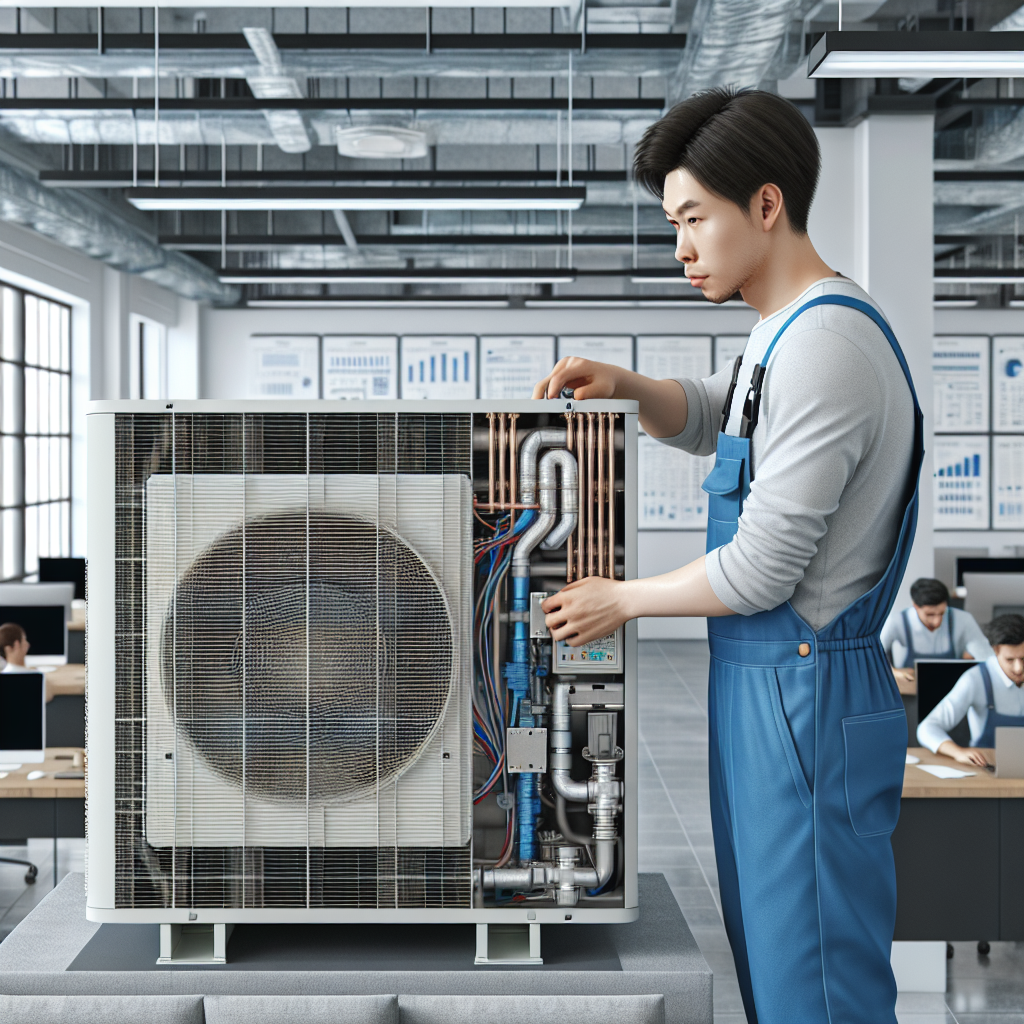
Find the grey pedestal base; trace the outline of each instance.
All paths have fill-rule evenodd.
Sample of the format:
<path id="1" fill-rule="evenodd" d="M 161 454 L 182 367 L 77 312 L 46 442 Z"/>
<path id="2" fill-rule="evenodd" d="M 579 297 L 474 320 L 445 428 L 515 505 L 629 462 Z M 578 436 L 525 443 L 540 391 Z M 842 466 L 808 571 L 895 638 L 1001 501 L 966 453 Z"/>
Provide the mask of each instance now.
<path id="1" fill-rule="evenodd" d="M 0 945 L 0 994 L 131 994 L 284 995 L 368 994 L 453 995 L 664 995 L 666 1023 L 712 1024 L 712 975 L 662 875 L 640 875 L 640 919 L 633 924 L 546 926 L 543 936 L 543 966 L 474 965 L 475 937 L 473 926 L 237 926 L 228 949 L 228 964 L 199 968 L 156 964 L 160 936 L 156 925 L 96 925 L 85 920 L 84 876 L 70 874 Z"/>

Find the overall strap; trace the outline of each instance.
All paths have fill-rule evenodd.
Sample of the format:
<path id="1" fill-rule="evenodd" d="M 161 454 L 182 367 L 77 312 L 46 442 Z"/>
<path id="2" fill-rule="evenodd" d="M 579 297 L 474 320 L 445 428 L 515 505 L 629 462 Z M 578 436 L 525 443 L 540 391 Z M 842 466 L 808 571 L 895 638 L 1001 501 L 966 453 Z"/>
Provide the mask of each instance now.
<path id="1" fill-rule="evenodd" d="M 916 652 L 913 644 L 911 626 L 911 622 L 908 609 L 903 609 L 902 616 L 906 637 L 906 654 L 905 658 L 906 664 L 902 667 L 913 667 L 916 656 Z"/>
<path id="2" fill-rule="evenodd" d="M 730 416 L 733 399 L 742 363 L 743 357 L 741 353 L 735 360 L 730 385 L 727 394 L 723 409 L 720 432 L 725 433 Z"/>
<path id="3" fill-rule="evenodd" d="M 990 713 L 994 712 L 994 697 L 991 676 L 984 662 L 980 662 L 978 666 L 980 670 L 985 691 L 987 708 Z"/>
<path id="4" fill-rule="evenodd" d="M 891 329 L 879 312 L 863 300 L 841 295 L 822 295 L 808 301 L 791 314 L 773 338 L 760 362 L 754 369 L 749 390 L 744 405 L 740 437 L 751 438 L 758 421 L 762 388 L 769 360 L 777 344 L 787 329 L 802 313 L 814 307 L 824 305 L 839 305 L 858 310 L 874 321 L 889 342 L 905 375 L 913 400 L 916 414 L 920 416 L 920 409 L 912 378 L 903 353 Z"/>
<path id="5" fill-rule="evenodd" d="M 947 620 L 949 645 L 949 649 L 952 653 L 952 657 L 956 657 L 956 650 L 954 640 L 953 617 L 953 609 L 947 606 L 947 610 L 946 614 Z"/>

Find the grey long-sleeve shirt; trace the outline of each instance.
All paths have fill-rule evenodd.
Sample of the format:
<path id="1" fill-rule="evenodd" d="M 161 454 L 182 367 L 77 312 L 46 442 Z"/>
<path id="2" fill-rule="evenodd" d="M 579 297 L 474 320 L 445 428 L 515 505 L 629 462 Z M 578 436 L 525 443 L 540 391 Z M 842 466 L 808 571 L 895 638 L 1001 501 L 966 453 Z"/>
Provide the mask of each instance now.
<path id="1" fill-rule="evenodd" d="M 847 307 L 824 305 L 805 312 L 783 335 L 773 353 L 765 377 L 760 414 L 752 444 L 755 475 L 734 539 L 706 557 L 707 574 L 715 594 L 730 608 L 744 616 L 771 609 L 788 601 L 813 629 L 820 629 L 881 578 L 894 552 L 903 512 L 913 445 L 913 404 L 905 376 L 884 334 L 865 314 Z M 683 432 L 662 442 L 700 456 L 713 453 L 732 371 L 731 366 L 706 379 L 680 381 L 688 400 L 688 418 Z M 798 306 L 821 294 L 840 294 L 875 303 L 852 281 L 838 277 L 816 282 L 792 303 L 756 325 L 747 343 L 726 432 L 736 436 L 751 373 L 777 332 Z"/>

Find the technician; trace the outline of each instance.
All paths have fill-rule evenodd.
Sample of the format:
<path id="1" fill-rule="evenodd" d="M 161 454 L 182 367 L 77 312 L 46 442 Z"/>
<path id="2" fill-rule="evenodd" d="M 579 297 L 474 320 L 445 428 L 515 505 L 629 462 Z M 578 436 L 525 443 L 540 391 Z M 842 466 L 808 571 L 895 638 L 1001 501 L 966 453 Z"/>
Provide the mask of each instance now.
<path id="1" fill-rule="evenodd" d="M 699 456 L 718 452 L 704 488 L 710 495 L 707 555 L 666 575 L 627 582 L 592 577 L 569 585 L 543 604 L 553 637 L 578 645 L 606 635 L 626 620 L 643 615 L 707 616 L 711 659 L 709 690 L 709 768 L 712 817 L 722 903 L 748 1020 L 762 1024 L 895 1024 L 896 987 L 889 962 L 897 899 L 890 835 L 897 821 L 905 763 L 906 723 L 899 692 L 878 638 L 904 573 L 916 524 L 922 422 L 906 362 L 884 317 L 863 290 L 822 262 L 806 232 L 821 160 L 814 132 L 794 106 L 773 94 L 715 89 L 684 100 L 648 130 L 635 151 L 635 178 L 658 196 L 677 235 L 676 255 L 692 285 L 717 304 L 739 293 L 761 316 L 736 364 L 706 379 L 659 380 L 579 358 L 562 359 L 533 395 L 554 398 L 567 386 L 580 398 L 637 399 L 646 433 Z"/>
<path id="2" fill-rule="evenodd" d="M 1015 613 L 995 617 L 985 630 L 995 653 L 963 674 L 951 690 L 919 725 L 917 732 L 918 741 L 934 753 L 943 754 L 963 763 L 984 766 L 988 763 L 981 748 L 994 748 L 996 727 L 1024 727 L 1024 617 Z M 949 733 L 967 715 L 972 743 L 969 747 L 961 747 L 950 738 Z"/>
<path id="3" fill-rule="evenodd" d="M 37 671 L 26 666 L 25 659 L 31 645 L 28 640 L 24 628 L 14 623 L 6 623 L 0 626 L 0 647 L 5 663 L 3 668 L 0 672 L 7 673 L 28 672 Z"/>
<path id="4" fill-rule="evenodd" d="M 992 650 L 976 620 L 964 610 L 948 608 L 949 594 L 945 584 L 936 579 L 920 578 L 910 588 L 911 606 L 889 616 L 881 632 L 881 642 L 898 681 L 914 681 L 914 661 L 921 658 L 984 660 L 992 655 Z"/>

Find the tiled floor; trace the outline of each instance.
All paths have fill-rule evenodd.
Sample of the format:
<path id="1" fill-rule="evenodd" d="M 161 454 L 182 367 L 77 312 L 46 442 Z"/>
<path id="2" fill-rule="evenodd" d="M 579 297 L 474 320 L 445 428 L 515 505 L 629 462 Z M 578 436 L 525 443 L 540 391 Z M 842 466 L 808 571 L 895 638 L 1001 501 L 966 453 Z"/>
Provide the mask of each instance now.
<path id="1" fill-rule="evenodd" d="M 702 642 L 648 642 L 640 645 L 640 870 L 664 873 L 715 976 L 715 1024 L 741 1024 L 744 1020 L 733 962 L 721 918 L 708 804 L 707 759 L 707 646 Z M 1024 1024 L 1024 943 L 993 943 L 989 957 L 980 957 L 972 943 L 956 943 L 946 995 L 901 995 L 898 1005 L 899 1024 Z M 0 941 L 52 887 L 52 840 L 30 840 L 27 855 L 39 868 L 39 879 L 33 887 L 24 884 L 22 867 L 0 864 Z M 83 870 L 84 840 L 60 840 L 58 874 Z M 26 857 L 24 847 L 0 847 L 0 856 Z"/>
<path id="2" fill-rule="evenodd" d="M 707 760 L 707 644 L 693 641 L 645 642 L 640 645 L 640 870 L 663 871 L 714 974 L 715 1024 L 740 1024 L 744 1021 L 733 961 L 721 918 L 708 801 Z M 950 963 L 946 995 L 902 994 L 897 1002 L 899 1024 L 1024 1024 L 1024 943 L 993 943 L 989 957 L 979 956 L 973 943 L 955 943 L 955 957 Z"/>

